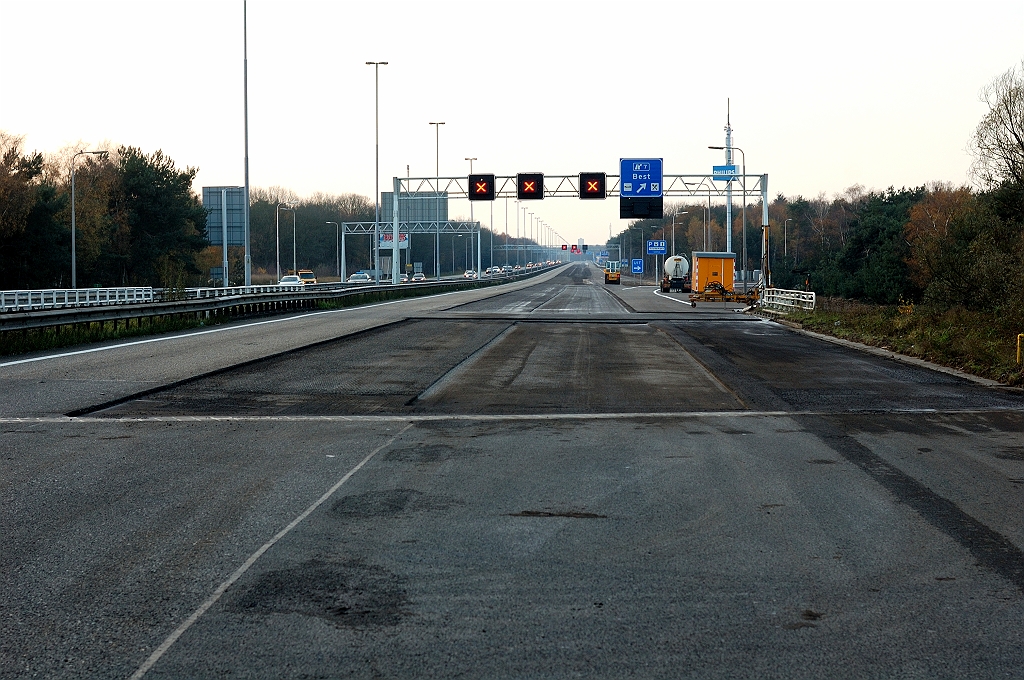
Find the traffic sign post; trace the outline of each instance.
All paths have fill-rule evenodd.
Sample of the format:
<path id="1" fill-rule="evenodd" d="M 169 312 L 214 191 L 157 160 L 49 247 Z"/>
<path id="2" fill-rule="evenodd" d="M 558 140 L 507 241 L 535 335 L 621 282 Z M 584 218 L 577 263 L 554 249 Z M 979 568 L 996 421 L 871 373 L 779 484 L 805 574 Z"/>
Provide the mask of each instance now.
<path id="1" fill-rule="evenodd" d="M 644 262 L 642 258 L 633 258 L 631 266 L 631 273 L 635 275 L 639 274 L 641 278 L 640 283 L 642 286 L 643 278 L 643 272 L 644 268 L 643 266 Z"/>
<path id="2" fill-rule="evenodd" d="M 647 159 L 620 159 L 620 219 L 646 218 L 651 219 L 661 219 L 664 213 L 663 204 L 663 160 L 659 158 Z"/>
<path id="3" fill-rule="evenodd" d="M 658 256 L 659 255 L 663 256 L 667 254 L 667 240 L 647 240 L 647 247 L 646 251 L 648 255 Z M 657 272 L 655 272 L 655 283 L 657 283 Z M 657 257 L 655 263 L 658 263 Z"/>
<path id="4" fill-rule="evenodd" d="M 620 170 L 621 196 L 634 198 L 643 197 L 662 197 L 663 159 L 657 159 L 620 159 Z"/>
<path id="5" fill-rule="evenodd" d="M 667 240 L 647 240 L 647 255 L 663 255 L 667 254 Z"/>

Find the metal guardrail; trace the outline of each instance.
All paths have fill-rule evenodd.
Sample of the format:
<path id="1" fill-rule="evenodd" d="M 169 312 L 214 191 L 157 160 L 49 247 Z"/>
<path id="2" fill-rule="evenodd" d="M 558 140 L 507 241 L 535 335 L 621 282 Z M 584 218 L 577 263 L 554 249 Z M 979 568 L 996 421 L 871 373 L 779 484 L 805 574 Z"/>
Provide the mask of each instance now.
<path id="1" fill-rule="evenodd" d="M 764 292 L 760 302 L 762 308 L 785 312 L 797 310 L 806 310 L 810 311 L 815 308 L 816 294 L 812 291 L 803 291 L 767 288 Z"/>
<path id="2" fill-rule="evenodd" d="M 28 309 L 0 314 L 0 333 L 69 325 L 113 322 L 118 323 L 133 319 L 195 314 L 206 315 L 243 315 L 277 313 L 312 308 L 323 302 L 329 303 L 350 296 L 367 295 L 387 299 L 399 292 L 418 290 L 426 294 L 494 284 L 525 278 L 551 270 L 545 267 L 508 278 L 480 279 L 455 279 L 412 284 L 328 284 L 285 286 L 278 285 L 238 287 L 239 294 L 223 294 L 226 288 L 190 289 L 172 297 L 157 288 L 151 301 L 134 304 L 100 304 Z M 83 293 L 103 289 L 79 289 Z"/>
<path id="3" fill-rule="evenodd" d="M 150 287 L 126 287 L 124 288 L 97 288 L 0 291 L 0 312 L 16 312 L 118 304 L 154 302 L 154 289 Z"/>

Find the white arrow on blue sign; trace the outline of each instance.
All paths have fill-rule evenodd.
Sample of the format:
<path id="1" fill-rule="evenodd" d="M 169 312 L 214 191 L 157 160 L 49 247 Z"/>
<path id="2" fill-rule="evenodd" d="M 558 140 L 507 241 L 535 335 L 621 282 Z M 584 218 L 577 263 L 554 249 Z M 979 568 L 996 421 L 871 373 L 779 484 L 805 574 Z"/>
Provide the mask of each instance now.
<path id="1" fill-rule="evenodd" d="M 643 258 L 632 259 L 632 264 L 631 273 L 636 274 L 643 274 Z"/>
<path id="2" fill-rule="evenodd" d="M 663 159 L 620 159 L 620 197 L 661 197 L 663 193 L 662 185 L 663 179 Z"/>

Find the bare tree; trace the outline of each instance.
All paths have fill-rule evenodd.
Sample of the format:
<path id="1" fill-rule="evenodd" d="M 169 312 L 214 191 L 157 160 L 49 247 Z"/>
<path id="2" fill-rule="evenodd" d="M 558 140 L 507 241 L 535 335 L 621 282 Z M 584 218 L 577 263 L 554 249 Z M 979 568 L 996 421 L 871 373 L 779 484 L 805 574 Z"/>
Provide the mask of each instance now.
<path id="1" fill-rule="evenodd" d="M 978 126 L 971 140 L 970 150 L 974 159 L 971 170 L 972 178 L 984 187 L 991 187 L 1008 180 L 1024 185 L 1024 59 L 1019 68 L 1014 67 L 996 78 L 980 92 L 980 100 L 987 105 L 989 110 Z"/>

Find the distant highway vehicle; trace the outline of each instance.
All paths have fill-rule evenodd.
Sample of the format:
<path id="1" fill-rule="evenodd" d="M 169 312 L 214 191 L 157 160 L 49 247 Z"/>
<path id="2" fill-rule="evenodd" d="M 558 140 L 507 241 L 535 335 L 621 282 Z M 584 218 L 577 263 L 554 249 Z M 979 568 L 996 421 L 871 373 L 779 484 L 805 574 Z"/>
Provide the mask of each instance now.
<path id="1" fill-rule="evenodd" d="M 620 285 L 620 269 L 619 271 L 620 262 L 609 260 L 606 264 L 604 271 L 604 284 L 611 284 Z"/>
<path id="2" fill-rule="evenodd" d="M 372 283 L 373 279 L 369 275 L 364 272 L 358 272 L 351 275 L 348 279 L 348 283 Z"/>
<path id="3" fill-rule="evenodd" d="M 510 265 L 506 265 L 501 268 L 501 273 L 504 274 L 512 274 L 513 272 L 513 267 Z"/>
<path id="4" fill-rule="evenodd" d="M 413 274 L 411 281 L 414 282 L 422 282 L 426 281 L 426 276 L 422 272 L 418 272 Z"/>
<path id="5" fill-rule="evenodd" d="M 303 284 L 316 284 L 317 282 L 316 276 L 312 270 L 305 269 L 303 270 L 298 270 L 297 275 Z"/>
<path id="6" fill-rule="evenodd" d="M 474 270 L 466 270 L 463 275 L 464 278 L 469 279 L 474 279 L 479 278 Z"/>
<path id="7" fill-rule="evenodd" d="M 691 292 L 691 287 L 690 266 L 686 258 L 681 256 L 674 256 L 666 258 L 664 265 L 664 275 L 661 282 L 661 292 L 670 292 L 675 289 L 681 292 Z"/>
<path id="8" fill-rule="evenodd" d="M 281 278 L 278 285 L 302 285 L 302 281 L 298 275 L 286 275 Z"/>

